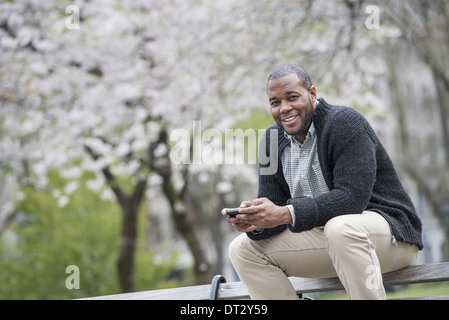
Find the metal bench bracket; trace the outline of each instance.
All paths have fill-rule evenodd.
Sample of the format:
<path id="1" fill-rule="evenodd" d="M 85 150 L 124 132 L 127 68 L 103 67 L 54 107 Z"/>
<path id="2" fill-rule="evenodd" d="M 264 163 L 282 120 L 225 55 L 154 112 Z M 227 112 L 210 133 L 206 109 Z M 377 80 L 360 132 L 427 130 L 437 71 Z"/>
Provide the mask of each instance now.
<path id="1" fill-rule="evenodd" d="M 226 283 L 226 279 L 224 276 L 220 275 L 215 275 L 212 280 L 210 291 L 210 295 L 209 300 L 216 300 L 218 299 L 219 287 L 221 283 Z"/>

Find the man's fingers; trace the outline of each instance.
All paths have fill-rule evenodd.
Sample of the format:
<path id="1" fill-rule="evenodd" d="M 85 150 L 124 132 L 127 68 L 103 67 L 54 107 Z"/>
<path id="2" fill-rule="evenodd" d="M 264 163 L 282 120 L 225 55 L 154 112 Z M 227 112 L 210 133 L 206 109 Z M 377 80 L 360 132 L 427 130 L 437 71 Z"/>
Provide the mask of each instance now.
<path id="1" fill-rule="evenodd" d="M 236 223 L 232 225 L 234 225 L 235 229 L 241 232 L 249 232 L 253 231 L 257 229 L 257 227 L 250 224 L 244 223 Z"/>
<path id="2" fill-rule="evenodd" d="M 252 206 L 252 202 L 250 201 L 244 201 L 240 204 L 240 208 L 252 207 L 250 206 Z"/>
<path id="3" fill-rule="evenodd" d="M 239 213 L 236 217 L 237 219 L 246 223 L 252 224 L 251 223 L 251 221 L 255 220 L 253 219 L 255 218 L 251 215 L 253 214 L 243 214 Z"/>
<path id="4" fill-rule="evenodd" d="M 259 198 L 252 201 L 252 202 L 254 206 L 260 205 L 264 203 L 269 199 L 266 198 Z"/>
<path id="5" fill-rule="evenodd" d="M 246 216 L 260 212 L 260 210 L 264 207 L 258 206 L 254 206 L 242 208 L 240 208 L 239 213 L 239 215 L 241 215 L 245 214 Z"/>

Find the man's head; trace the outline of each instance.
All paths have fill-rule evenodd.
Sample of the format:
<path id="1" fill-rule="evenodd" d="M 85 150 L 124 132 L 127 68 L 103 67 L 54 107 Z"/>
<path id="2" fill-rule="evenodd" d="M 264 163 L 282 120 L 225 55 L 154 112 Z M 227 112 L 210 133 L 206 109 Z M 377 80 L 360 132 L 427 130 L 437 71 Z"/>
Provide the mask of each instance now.
<path id="1" fill-rule="evenodd" d="M 315 87 L 313 87 L 309 76 L 305 70 L 299 66 L 289 64 L 282 65 L 273 70 L 268 79 L 267 86 L 267 93 L 270 105 L 270 110 L 274 119 L 288 134 L 293 135 L 301 142 L 304 141 L 311 123 L 312 114 L 316 106 L 316 101 L 317 95 Z"/>
<path id="2" fill-rule="evenodd" d="M 270 74 L 267 83 L 268 83 L 273 80 L 278 80 L 276 79 L 282 78 L 291 74 L 296 74 L 299 80 L 303 85 L 306 89 L 310 89 L 311 86 L 312 88 L 312 83 L 310 78 L 307 72 L 303 68 L 298 65 L 290 64 L 286 64 L 276 67 Z"/>

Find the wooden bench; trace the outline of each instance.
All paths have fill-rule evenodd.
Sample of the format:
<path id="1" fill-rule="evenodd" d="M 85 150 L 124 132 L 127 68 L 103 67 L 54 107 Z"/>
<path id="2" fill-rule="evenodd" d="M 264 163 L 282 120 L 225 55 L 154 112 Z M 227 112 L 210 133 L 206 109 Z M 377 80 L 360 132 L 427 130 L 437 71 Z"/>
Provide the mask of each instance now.
<path id="1" fill-rule="evenodd" d="M 217 298 L 221 300 L 250 299 L 248 293 L 242 282 L 226 282 L 223 276 L 215 276 L 212 284 L 168 289 L 145 291 L 139 292 L 93 297 L 86 299 L 109 300 L 208 300 L 212 298 Z M 437 263 L 411 266 L 392 272 L 383 275 L 384 286 L 388 286 L 412 284 L 434 282 L 449 281 L 449 262 Z M 297 293 L 300 295 L 309 293 L 331 291 L 344 289 L 338 278 L 315 279 L 290 277 L 290 280 Z M 449 300 L 449 292 L 447 295 L 407 298 L 408 299 L 418 299 Z M 215 290 L 217 294 L 215 297 Z"/>

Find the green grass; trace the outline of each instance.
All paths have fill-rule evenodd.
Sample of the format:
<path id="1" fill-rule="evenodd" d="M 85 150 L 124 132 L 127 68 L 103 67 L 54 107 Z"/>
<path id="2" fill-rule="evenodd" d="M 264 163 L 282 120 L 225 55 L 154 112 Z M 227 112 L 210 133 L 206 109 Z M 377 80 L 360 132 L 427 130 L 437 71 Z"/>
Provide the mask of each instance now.
<path id="1" fill-rule="evenodd" d="M 387 299 L 393 299 L 413 297 L 420 297 L 442 295 L 449 295 L 449 282 L 443 282 L 439 283 L 417 284 L 401 286 L 397 286 L 391 287 L 394 291 L 387 291 Z M 343 291 L 330 291 L 332 292 L 310 294 L 306 294 L 303 296 L 310 297 L 316 300 L 348 300 L 346 293 Z"/>
<path id="2" fill-rule="evenodd" d="M 443 283 L 420 284 L 416 284 L 404 286 L 399 287 L 397 291 L 393 292 L 387 292 L 387 299 L 403 298 L 412 297 L 419 297 L 441 295 L 449 295 L 449 282 L 441 282 Z"/>

